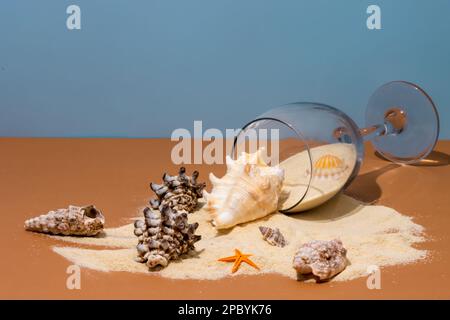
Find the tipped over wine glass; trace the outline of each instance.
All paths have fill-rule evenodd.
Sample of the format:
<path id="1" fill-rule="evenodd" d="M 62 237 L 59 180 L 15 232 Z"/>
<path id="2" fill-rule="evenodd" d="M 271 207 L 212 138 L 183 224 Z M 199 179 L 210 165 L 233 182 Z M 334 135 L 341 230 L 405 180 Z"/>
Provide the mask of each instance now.
<path id="1" fill-rule="evenodd" d="M 364 156 L 364 141 L 371 141 L 376 151 L 385 158 L 395 163 L 404 164 L 414 164 L 427 157 L 433 149 L 438 139 L 439 131 L 439 118 L 437 110 L 430 96 L 417 85 L 404 81 L 392 81 L 381 86 L 371 95 L 366 109 L 365 126 L 360 129 L 348 115 L 338 109 L 325 104 L 308 102 L 300 102 L 288 104 L 269 110 L 245 125 L 234 140 L 232 156 L 236 157 L 241 151 L 256 152 L 255 148 L 265 147 L 267 161 L 273 165 L 278 164 L 285 169 L 284 195 L 279 206 L 280 211 L 287 213 L 307 210 L 315 207 L 327 201 L 351 183 L 358 173 Z"/>

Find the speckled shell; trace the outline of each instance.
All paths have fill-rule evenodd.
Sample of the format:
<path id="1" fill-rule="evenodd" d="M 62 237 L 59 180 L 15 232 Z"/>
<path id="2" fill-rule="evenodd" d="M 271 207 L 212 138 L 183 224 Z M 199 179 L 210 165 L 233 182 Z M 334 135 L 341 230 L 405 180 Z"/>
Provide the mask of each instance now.
<path id="1" fill-rule="evenodd" d="M 264 162 L 261 157 L 261 149 L 257 152 L 252 154 L 242 153 L 240 157 L 235 161 L 227 156 L 226 160 L 227 166 L 227 173 L 220 179 L 216 177 L 211 173 L 210 177 L 213 187 L 211 194 L 204 193 L 207 200 L 206 209 L 210 214 L 212 219 L 212 224 L 218 229 L 223 229 L 232 227 L 238 224 L 254 220 L 265 216 L 277 210 L 278 203 L 285 171 L 277 166 L 271 167 Z"/>
<path id="2" fill-rule="evenodd" d="M 315 276 L 318 281 L 324 281 L 333 277 L 344 270 L 348 263 L 346 256 L 346 250 L 340 240 L 335 239 L 330 241 L 314 240 L 304 244 L 301 246 L 295 255 L 293 261 L 293 266 L 299 275 L 306 275 L 311 274 Z"/>
<path id="3" fill-rule="evenodd" d="M 318 160 L 314 162 L 313 169 L 313 178 L 320 179 L 339 179 L 345 172 L 348 168 L 348 165 L 346 165 L 344 160 L 336 156 L 330 154 L 326 154 L 328 155 L 321 156 Z M 309 169 L 306 174 L 310 174 Z"/>
<path id="4" fill-rule="evenodd" d="M 26 230 L 31 231 L 59 235 L 92 236 L 96 235 L 104 228 L 105 219 L 101 212 L 92 205 L 79 207 L 77 206 L 69 206 L 68 208 L 55 210 L 43 215 L 25 221 L 24 226 Z"/>
<path id="5" fill-rule="evenodd" d="M 284 237 L 278 228 L 273 228 L 262 226 L 260 226 L 259 229 L 262 235 L 263 235 L 263 239 L 273 246 L 284 247 L 287 243 Z"/>

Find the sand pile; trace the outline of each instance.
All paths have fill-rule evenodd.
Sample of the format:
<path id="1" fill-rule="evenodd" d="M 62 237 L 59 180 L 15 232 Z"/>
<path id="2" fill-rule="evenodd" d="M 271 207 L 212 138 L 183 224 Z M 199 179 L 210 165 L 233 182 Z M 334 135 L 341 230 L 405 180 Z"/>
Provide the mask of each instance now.
<path id="1" fill-rule="evenodd" d="M 101 271 L 120 271 L 158 274 L 164 277 L 176 279 L 219 279 L 230 275 L 231 264 L 216 261 L 222 257 L 233 255 L 235 247 L 244 252 L 253 254 L 252 259 L 262 269 L 259 271 L 245 264 L 232 276 L 246 274 L 277 273 L 295 279 L 297 275 L 292 267 L 293 256 L 300 244 L 315 239 L 322 240 L 341 239 L 348 251 L 347 256 L 351 264 L 331 281 L 344 281 L 367 275 L 367 267 L 371 265 L 384 266 L 409 263 L 426 257 L 426 251 L 413 248 L 414 243 L 424 242 L 423 227 L 412 222 L 411 218 L 403 215 L 388 207 L 365 205 L 345 195 L 339 195 L 322 206 L 310 211 L 288 216 L 280 213 L 276 213 L 262 219 L 238 226 L 224 232 L 217 232 L 209 223 L 208 214 L 203 208 L 189 216 L 189 222 L 199 222 L 200 226 L 197 233 L 203 237 L 196 245 L 196 250 L 185 259 L 171 262 L 168 267 L 160 271 L 149 272 L 145 265 L 134 261 L 137 240 L 133 233 L 133 224 L 113 229 L 105 229 L 105 236 L 93 238 L 53 237 L 66 241 L 77 243 L 78 247 L 54 246 L 54 251 L 80 266 Z M 289 243 L 284 248 L 274 247 L 264 241 L 258 227 L 262 225 L 279 228 Z M 85 248 L 80 245 L 90 245 L 99 246 L 99 249 Z"/>

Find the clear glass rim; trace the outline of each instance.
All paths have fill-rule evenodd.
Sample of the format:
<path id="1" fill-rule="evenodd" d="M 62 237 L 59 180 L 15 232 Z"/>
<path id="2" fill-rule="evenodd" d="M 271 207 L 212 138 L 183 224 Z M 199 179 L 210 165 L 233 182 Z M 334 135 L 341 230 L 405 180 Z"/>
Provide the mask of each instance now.
<path id="1" fill-rule="evenodd" d="M 235 155 L 239 136 L 250 126 L 255 123 L 266 120 L 274 121 L 280 123 L 288 128 L 293 131 L 296 135 L 298 139 L 304 143 L 308 155 L 310 170 L 312 170 L 313 166 L 312 159 L 309 146 L 301 132 L 296 129 L 290 124 L 282 120 L 272 117 L 259 117 L 245 124 L 234 138 L 233 147 L 231 153 L 231 155 L 234 159 Z M 312 177 L 312 173 L 309 178 L 306 190 L 302 196 L 295 204 L 288 208 L 284 209 L 278 209 L 279 212 L 283 213 L 287 213 L 301 203 L 309 191 L 311 183 Z"/>

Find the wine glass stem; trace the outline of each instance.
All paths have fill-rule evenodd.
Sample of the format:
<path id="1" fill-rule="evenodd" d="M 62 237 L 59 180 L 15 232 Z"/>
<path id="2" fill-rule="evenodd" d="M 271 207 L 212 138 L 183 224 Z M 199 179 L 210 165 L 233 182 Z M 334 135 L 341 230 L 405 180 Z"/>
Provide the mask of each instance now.
<path id="1" fill-rule="evenodd" d="M 375 125 L 368 127 L 360 129 L 360 133 L 364 138 L 366 140 L 370 140 L 378 136 L 390 135 L 394 135 L 399 134 L 406 128 L 408 121 L 405 111 L 398 107 L 393 107 L 388 109 L 385 113 L 384 118 L 384 124 Z"/>
<path id="2" fill-rule="evenodd" d="M 382 136 L 388 134 L 388 130 L 387 125 L 383 124 L 381 125 L 374 125 L 369 127 L 363 128 L 362 127 L 359 131 L 364 140 L 371 140 L 378 136 Z"/>

